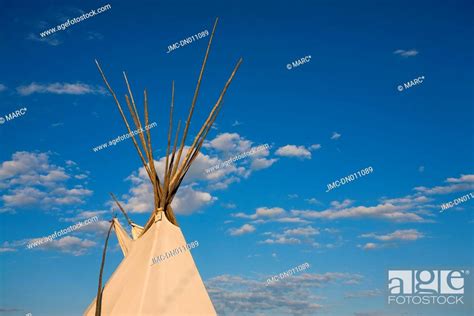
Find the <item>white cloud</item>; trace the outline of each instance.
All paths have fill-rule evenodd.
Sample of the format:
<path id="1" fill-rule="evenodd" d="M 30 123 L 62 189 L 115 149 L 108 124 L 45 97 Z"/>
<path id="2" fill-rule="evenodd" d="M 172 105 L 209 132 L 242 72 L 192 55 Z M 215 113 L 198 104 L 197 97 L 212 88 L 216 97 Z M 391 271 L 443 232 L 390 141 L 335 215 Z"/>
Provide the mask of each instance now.
<path id="1" fill-rule="evenodd" d="M 239 120 L 235 120 L 233 124 L 232 123 L 232 127 L 234 127 L 242 125 L 244 123 L 237 121 Z"/>
<path id="2" fill-rule="evenodd" d="M 180 188 L 171 205 L 176 214 L 190 214 L 208 205 L 213 203 L 217 198 L 212 196 L 210 193 L 202 191 L 194 190 L 193 185 L 189 185 Z"/>
<path id="3" fill-rule="evenodd" d="M 299 239 L 292 237 L 279 236 L 274 239 L 267 239 L 260 242 L 258 243 L 265 244 L 300 244 L 301 242 Z"/>
<path id="4" fill-rule="evenodd" d="M 255 231 L 256 229 L 255 227 L 249 224 L 245 224 L 239 228 L 233 228 L 229 229 L 229 232 L 231 236 L 239 236 L 245 234 L 251 233 Z"/>
<path id="5" fill-rule="evenodd" d="M 346 199 L 341 202 L 337 201 L 332 201 L 330 204 L 332 208 L 337 210 L 338 209 L 342 209 L 347 207 L 353 204 L 354 202 L 355 201 L 348 199 Z"/>
<path id="6" fill-rule="evenodd" d="M 407 229 L 403 230 L 397 230 L 391 233 L 384 235 L 378 235 L 374 233 L 363 234 L 359 237 L 366 238 L 371 238 L 386 242 L 391 241 L 414 241 L 420 239 L 424 237 L 424 234 L 420 232 L 415 229 Z"/>
<path id="7" fill-rule="evenodd" d="M 252 219 L 265 218 L 269 218 L 279 216 L 285 213 L 285 210 L 281 208 L 277 207 L 271 208 L 263 207 L 259 207 L 254 214 L 245 214 L 243 213 L 231 214 L 235 217 Z"/>
<path id="8" fill-rule="evenodd" d="M 305 227 L 301 227 L 292 229 L 286 229 L 281 233 L 267 232 L 262 234 L 271 237 L 258 243 L 265 244 L 300 244 L 302 241 L 298 238 L 303 238 L 306 242 L 311 244 L 315 242 L 312 237 L 319 234 L 319 230 L 309 226 Z"/>
<path id="9" fill-rule="evenodd" d="M 366 244 L 362 246 L 362 249 L 366 250 L 370 250 L 377 249 L 378 247 L 378 245 L 374 243 L 366 243 Z"/>
<path id="10" fill-rule="evenodd" d="M 206 142 L 204 146 L 205 148 L 217 150 L 218 151 L 227 153 L 229 156 L 235 153 L 242 153 L 249 150 L 251 148 L 252 142 L 242 137 L 236 133 L 222 133 L 212 140 Z"/>
<path id="11" fill-rule="evenodd" d="M 420 166 L 418 169 L 418 170 L 420 173 L 424 172 L 425 168 L 424 166 Z"/>
<path id="12" fill-rule="evenodd" d="M 28 85 L 17 87 L 17 92 L 21 95 L 25 96 L 37 93 L 67 94 L 75 95 L 92 94 L 106 94 L 105 88 L 101 87 L 94 87 L 86 84 L 80 83 L 62 83 L 40 84 L 34 82 Z"/>
<path id="13" fill-rule="evenodd" d="M 365 206 L 349 207 L 338 209 L 328 209 L 323 211 L 303 210 L 293 210 L 290 212 L 294 215 L 301 216 L 305 218 L 316 219 L 334 220 L 348 218 L 377 218 L 395 222 L 421 222 L 425 221 L 423 218 L 416 214 L 408 211 L 410 207 L 406 205 L 395 205 L 388 203 L 383 203 L 375 206 L 367 207 Z"/>
<path id="14" fill-rule="evenodd" d="M 18 249 L 6 247 L 0 247 L 0 253 L 11 252 L 16 252 L 17 250 Z"/>
<path id="15" fill-rule="evenodd" d="M 240 160 L 235 163 L 225 167 L 219 168 L 210 173 L 205 171 L 221 163 L 221 160 L 212 154 L 220 153 L 225 150 L 234 151 L 238 151 L 251 149 L 252 142 L 246 140 L 235 133 L 233 134 L 225 133 L 206 143 L 206 147 L 212 152 L 209 155 L 200 153 L 194 161 L 191 167 L 187 173 L 172 203 L 175 212 L 179 214 L 189 214 L 217 200 L 209 191 L 226 189 L 230 184 L 241 181 L 242 178 L 246 178 L 250 175 L 252 171 L 269 167 L 277 160 L 275 159 L 267 159 L 263 157 L 269 155 L 268 149 L 261 150 L 249 157 L 251 162 L 245 159 Z M 150 212 L 153 208 L 153 196 L 152 187 L 149 178 L 143 166 L 126 178 L 133 184 L 126 197 L 124 197 L 126 209 L 136 213 Z M 155 166 L 160 179 L 163 179 L 166 161 L 166 157 L 162 157 L 155 161 Z M 181 162 L 190 148 L 186 146 L 183 151 Z M 242 163 L 244 166 L 236 164 Z"/>
<path id="16" fill-rule="evenodd" d="M 412 57 L 418 55 L 419 52 L 418 51 L 414 49 L 408 50 L 399 49 L 393 52 L 396 56 L 397 55 L 404 57 Z"/>
<path id="17" fill-rule="evenodd" d="M 314 144 L 310 146 L 309 149 L 310 151 L 311 149 L 311 151 L 320 149 L 322 146 L 319 144 Z"/>
<path id="18" fill-rule="evenodd" d="M 337 132 L 333 132 L 333 133 L 330 139 L 332 140 L 336 140 L 340 138 L 342 135 Z"/>
<path id="19" fill-rule="evenodd" d="M 271 221 L 282 223 L 296 223 L 305 224 L 310 223 L 309 221 L 296 217 L 282 217 L 280 218 L 274 219 Z"/>
<path id="20" fill-rule="evenodd" d="M 242 218 L 252 220 L 251 223 L 256 224 L 261 224 L 269 222 L 274 222 L 296 224 L 306 224 L 310 221 L 294 216 L 289 216 L 286 211 L 282 208 L 278 207 L 271 207 L 273 208 L 265 207 L 260 207 L 252 214 L 248 214 L 240 212 L 231 214 L 231 216 L 238 218 Z"/>
<path id="21" fill-rule="evenodd" d="M 54 206 L 59 206 L 84 203 L 84 199 L 92 194 L 92 191 L 85 188 L 82 185 L 78 184 L 71 188 L 66 188 L 66 182 L 72 179 L 74 175 L 67 172 L 65 168 L 50 163 L 49 153 L 17 152 L 12 155 L 11 160 L 3 162 L 0 166 L 0 188 L 6 191 L 0 199 L 6 208 L 31 207 L 46 208 L 50 208 Z"/>
<path id="22" fill-rule="evenodd" d="M 264 280 L 260 281 L 229 275 L 221 275 L 208 280 L 205 282 L 215 307 L 219 315 L 298 315 L 300 316 L 313 315 L 324 307 L 320 303 L 324 298 L 313 294 L 314 288 L 325 288 L 331 286 L 343 284 L 356 284 L 361 280 L 361 275 L 335 272 L 330 272 L 322 274 L 305 273 L 296 274 L 268 285 Z M 272 276 L 264 276 L 265 279 Z"/>
<path id="23" fill-rule="evenodd" d="M 296 157 L 302 159 L 311 159 L 311 152 L 303 146 L 291 145 L 287 145 L 277 149 L 275 153 L 276 155 L 284 157 Z"/>
<path id="24" fill-rule="evenodd" d="M 451 183 L 474 183 L 474 174 L 470 174 L 466 175 L 461 175 L 461 177 L 457 178 L 450 178 L 446 179 L 446 182 Z"/>
<path id="25" fill-rule="evenodd" d="M 235 209 L 237 207 L 236 204 L 232 203 L 222 203 L 221 206 L 225 207 L 223 208 L 231 209 Z"/>
<path id="26" fill-rule="evenodd" d="M 85 220 L 96 216 L 101 217 L 106 214 L 112 215 L 113 214 L 109 212 L 111 211 L 103 210 L 96 210 L 92 211 L 81 211 L 73 216 L 74 217 L 64 217 L 60 219 L 61 221 L 68 222 L 77 222 Z"/>
<path id="27" fill-rule="evenodd" d="M 437 186 L 430 188 L 423 186 L 419 186 L 414 188 L 415 191 L 426 194 L 431 195 L 440 195 L 452 193 L 456 192 L 469 191 L 474 190 L 474 174 L 469 174 L 467 175 L 462 175 L 458 178 L 449 178 L 444 181 L 449 185 Z"/>
<path id="28" fill-rule="evenodd" d="M 306 202 L 310 204 L 320 204 L 322 203 L 317 200 L 318 199 L 312 198 L 308 198 L 310 199 L 305 199 Z"/>
<path id="29" fill-rule="evenodd" d="M 136 213 L 150 213 L 154 208 L 154 197 L 151 183 L 143 167 L 138 170 L 138 175 L 136 172 L 127 178 L 132 184 L 128 194 L 124 198 L 123 206 L 127 212 Z M 190 184 L 186 185 L 181 185 L 181 186 L 173 200 L 171 206 L 176 214 L 190 214 L 209 204 L 213 203 L 217 199 L 210 194 L 211 193 L 194 189 L 195 184 Z M 157 172 L 160 170 L 157 167 Z"/>
<path id="30" fill-rule="evenodd" d="M 253 158 L 250 166 L 252 170 L 259 170 L 267 168 L 273 165 L 277 160 L 277 159 L 258 158 Z"/>
<path id="31" fill-rule="evenodd" d="M 89 248 L 94 247 L 97 243 L 93 241 L 72 236 L 67 236 L 60 239 L 49 241 L 42 244 L 32 249 L 47 250 L 56 250 L 65 253 L 71 254 L 75 256 L 79 256 L 85 254 Z"/>
<path id="32" fill-rule="evenodd" d="M 0 92 L 2 92 L 6 90 L 7 90 L 7 86 L 3 85 L 5 84 L 0 84 Z"/>
<path id="33" fill-rule="evenodd" d="M 290 235 L 297 236 L 311 236 L 319 234 L 319 230 L 312 228 L 314 227 L 309 226 L 307 227 L 303 227 L 292 229 L 285 230 L 283 234 L 287 236 L 292 236 Z"/>

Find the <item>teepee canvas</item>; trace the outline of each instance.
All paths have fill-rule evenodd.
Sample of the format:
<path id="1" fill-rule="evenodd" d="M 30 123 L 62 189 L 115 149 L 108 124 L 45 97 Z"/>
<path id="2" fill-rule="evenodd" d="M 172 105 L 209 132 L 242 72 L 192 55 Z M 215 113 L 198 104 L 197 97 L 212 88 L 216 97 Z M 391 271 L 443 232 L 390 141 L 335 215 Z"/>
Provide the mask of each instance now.
<path id="1" fill-rule="evenodd" d="M 106 247 L 104 253 L 97 296 L 85 311 L 83 315 L 116 315 L 120 316 L 165 315 L 175 316 L 188 315 L 217 315 L 189 250 L 185 249 L 186 241 L 170 205 L 191 165 L 198 155 L 205 139 L 221 108 L 224 96 L 242 61 L 238 61 L 206 120 L 195 137 L 187 152 L 183 152 L 190 124 L 217 23 L 216 21 L 207 48 L 182 136 L 179 140 L 180 121 L 172 142 L 174 94 L 174 82 L 172 86 L 172 91 L 165 170 L 162 178 L 159 177 L 155 168 L 151 139 L 149 130 L 132 137 L 133 143 L 152 184 L 154 196 L 154 207 L 147 222 L 143 227 L 134 223 L 127 215 L 118 201 L 113 197 L 126 217 L 131 230 L 131 237 L 116 218 L 112 220 L 109 232 L 113 227 L 124 256 L 124 258 L 103 288 L 101 284 L 101 279 Z M 139 129 L 148 125 L 148 101 L 146 89 L 144 93 L 144 124 L 142 124 L 126 74 L 124 73 L 125 82 L 128 90 L 125 100 L 135 126 Z M 131 126 L 114 91 L 110 86 L 98 62 L 96 62 L 105 83 L 115 101 L 130 134 Z M 153 258 L 171 252 L 175 254 L 167 259 L 156 262 Z"/>

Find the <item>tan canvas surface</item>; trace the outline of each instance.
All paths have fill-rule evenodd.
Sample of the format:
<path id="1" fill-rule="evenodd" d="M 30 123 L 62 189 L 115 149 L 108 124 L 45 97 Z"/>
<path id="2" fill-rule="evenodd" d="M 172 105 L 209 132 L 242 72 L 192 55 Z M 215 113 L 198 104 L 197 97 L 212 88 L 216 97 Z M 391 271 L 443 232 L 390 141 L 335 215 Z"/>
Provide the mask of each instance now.
<path id="1" fill-rule="evenodd" d="M 158 221 L 140 238 L 131 242 L 133 245 L 126 256 L 106 284 L 103 294 L 102 315 L 126 316 L 155 315 L 183 316 L 188 315 L 217 315 L 189 250 L 158 263 L 152 265 L 152 258 L 187 244 L 180 228 L 170 223 L 164 216 Z M 93 316 L 95 312 L 95 299 L 83 314 L 87 316 Z"/>

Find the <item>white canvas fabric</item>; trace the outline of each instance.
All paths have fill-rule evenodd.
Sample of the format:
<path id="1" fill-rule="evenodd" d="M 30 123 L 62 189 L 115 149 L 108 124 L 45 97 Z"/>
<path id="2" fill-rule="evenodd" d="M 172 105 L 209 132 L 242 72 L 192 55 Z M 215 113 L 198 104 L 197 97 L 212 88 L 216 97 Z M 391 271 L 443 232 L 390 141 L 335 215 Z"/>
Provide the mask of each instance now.
<path id="1" fill-rule="evenodd" d="M 132 228 L 131 229 L 132 236 L 133 240 L 137 239 L 142 234 L 144 229 L 143 227 L 138 225 L 134 223 L 131 223 Z"/>
<path id="2" fill-rule="evenodd" d="M 174 225 L 162 214 L 161 219 L 157 221 L 138 239 L 132 240 L 126 256 L 106 284 L 103 292 L 102 305 L 102 316 L 145 316 L 149 315 L 180 316 L 192 315 L 199 316 L 217 315 L 189 250 L 180 253 L 153 265 L 152 258 L 186 245 L 186 242 L 180 228 Z M 95 298 L 83 315 L 88 316 L 95 316 Z"/>
<path id="3" fill-rule="evenodd" d="M 113 220 L 114 222 L 114 226 L 113 226 L 121 249 L 123 253 L 124 257 L 126 257 L 131 247 L 132 240 L 118 220 L 115 218 Z"/>

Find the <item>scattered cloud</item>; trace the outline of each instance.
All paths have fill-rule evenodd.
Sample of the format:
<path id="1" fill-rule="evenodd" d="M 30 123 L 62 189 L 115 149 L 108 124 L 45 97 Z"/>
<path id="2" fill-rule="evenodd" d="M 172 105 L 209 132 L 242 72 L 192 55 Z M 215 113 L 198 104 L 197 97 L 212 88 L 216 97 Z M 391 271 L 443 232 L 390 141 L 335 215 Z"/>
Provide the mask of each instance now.
<path id="1" fill-rule="evenodd" d="M 303 228 L 303 227 L 292 229 L 285 230 L 283 234 L 287 236 L 311 236 L 319 234 L 319 230 L 312 228 L 314 227 L 309 226 Z"/>
<path id="2" fill-rule="evenodd" d="M 97 242 L 86 239 L 82 239 L 78 237 L 68 235 L 62 238 L 58 239 L 54 239 L 41 244 L 33 248 L 29 249 L 26 248 L 27 244 L 37 241 L 42 238 L 34 238 L 18 240 L 10 242 L 5 242 L 2 244 L 2 248 L 11 249 L 7 251 L 16 251 L 21 248 L 30 251 L 43 251 L 47 250 L 58 251 L 62 253 L 71 254 L 75 256 L 85 255 L 89 249 L 96 246 Z"/>
<path id="3" fill-rule="evenodd" d="M 255 227 L 249 224 L 245 224 L 239 228 L 233 228 L 229 229 L 229 232 L 231 236 L 238 236 L 254 232 L 256 229 Z"/>
<path id="4" fill-rule="evenodd" d="M 32 249 L 45 250 L 56 250 L 63 253 L 71 254 L 77 256 L 84 255 L 90 248 L 95 247 L 97 243 L 91 240 L 83 239 L 73 236 L 67 236 L 60 239 L 50 241 L 42 244 Z"/>
<path id="5" fill-rule="evenodd" d="M 45 209 L 53 207 L 71 205 L 84 203 L 84 199 L 92 194 L 92 191 L 85 188 L 80 184 L 77 184 L 72 187 L 67 187 L 67 183 L 72 181 L 74 177 L 74 173 L 66 168 L 55 165 L 50 162 L 50 153 L 17 152 L 12 155 L 11 160 L 3 162 L 0 166 L 0 189 L 5 190 L 0 200 L 3 204 L 3 210 L 8 210 L 12 208 L 18 208 L 35 207 Z"/>
<path id="6" fill-rule="evenodd" d="M 339 208 L 337 207 L 330 208 L 322 211 L 304 210 L 292 210 L 291 213 L 297 216 L 301 216 L 304 218 L 334 220 L 349 218 L 376 218 L 396 222 L 424 222 L 423 218 L 417 214 L 409 211 L 410 206 L 406 205 L 395 205 L 388 203 L 384 203 L 374 206 L 367 207 L 365 206 L 359 206 Z"/>
<path id="7" fill-rule="evenodd" d="M 430 188 L 423 186 L 418 186 L 413 189 L 418 192 L 429 195 L 438 195 L 447 194 L 455 192 L 470 191 L 474 190 L 474 174 L 470 174 L 466 175 L 462 175 L 458 178 L 449 178 L 444 181 L 448 185 L 437 186 Z"/>
<path id="8" fill-rule="evenodd" d="M 0 92 L 6 91 L 7 90 L 7 86 L 3 85 L 5 84 L 0 84 Z"/>
<path id="9" fill-rule="evenodd" d="M 461 177 L 457 178 L 448 178 L 446 181 L 446 182 L 451 183 L 474 183 L 474 174 L 470 174 L 466 175 L 461 175 Z"/>
<path id="10" fill-rule="evenodd" d="M 190 214 L 212 203 L 218 199 L 210 194 L 210 193 L 193 189 L 194 185 L 188 185 L 180 188 L 171 205 L 177 214 Z"/>
<path id="11" fill-rule="evenodd" d="M 227 209 L 235 209 L 237 207 L 236 204 L 232 203 L 221 203 L 221 206 Z"/>
<path id="12" fill-rule="evenodd" d="M 242 125 L 244 123 L 237 121 L 239 120 L 235 120 L 233 124 L 232 123 L 232 127 L 234 127 Z"/>
<path id="13" fill-rule="evenodd" d="M 279 236 L 280 237 L 266 239 L 262 241 L 261 241 L 258 243 L 265 244 L 300 244 L 301 242 L 302 241 L 298 239 L 293 237 L 289 237 Z"/>
<path id="14" fill-rule="evenodd" d="M 102 95 L 107 93 L 103 87 L 94 87 L 87 84 L 76 82 L 78 83 L 61 83 L 41 84 L 33 82 L 33 83 L 24 86 L 20 86 L 16 89 L 19 94 L 23 96 L 27 96 L 36 93 L 66 94 L 72 95 L 95 94 L 102 94 Z"/>
<path id="15" fill-rule="evenodd" d="M 418 169 L 419 172 L 422 173 L 424 172 L 425 168 L 424 166 L 420 166 Z"/>
<path id="16" fill-rule="evenodd" d="M 391 233 L 383 235 L 379 235 L 374 233 L 363 234 L 358 237 L 365 238 L 371 238 L 386 242 L 389 241 L 414 241 L 422 238 L 425 237 L 423 233 L 420 232 L 415 229 L 407 229 L 403 230 L 397 230 Z"/>
<path id="17" fill-rule="evenodd" d="M 150 213 L 154 208 L 154 198 L 152 186 L 147 174 L 143 167 L 141 167 L 138 172 L 135 172 L 127 178 L 132 184 L 128 194 L 124 195 L 123 206 L 127 212 L 134 213 Z M 208 192 L 195 189 L 195 184 L 191 183 L 191 184 L 181 186 L 172 202 L 171 206 L 176 214 L 183 214 L 188 215 L 204 207 L 213 203 L 217 198 L 213 196 Z M 158 164 L 156 164 L 158 173 Z"/>
<path id="18" fill-rule="evenodd" d="M 11 252 L 16 252 L 17 250 L 18 249 L 7 247 L 0 247 L 0 253 Z"/>
<path id="19" fill-rule="evenodd" d="M 60 218 L 61 221 L 66 222 L 74 222 L 76 223 L 96 216 L 101 217 L 106 214 L 110 214 L 111 215 L 110 211 L 106 210 L 95 210 L 93 211 L 79 211 L 78 213 L 71 217 L 64 217 Z"/>
<path id="20" fill-rule="evenodd" d="M 321 202 L 314 198 L 309 198 L 304 200 L 306 201 L 306 202 L 310 204 L 321 204 Z"/>
<path id="21" fill-rule="evenodd" d="M 262 234 L 270 237 L 258 243 L 265 244 L 298 244 L 302 243 L 302 239 L 304 239 L 303 241 L 311 244 L 315 242 L 312 237 L 319 234 L 319 230 L 309 226 L 305 227 L 301 227 L 292 229 L 287 229 L 280 233 L 267 232 Z"/>
<path id="22" fill-rule="evenodd" d="M 303 316 L 308 315 L 314 315 L 316 311 L 323 309 L 322 301 L 326 298 L 314 295 L 313 290 L 320 288 L 324 288 L 332 286 L 339 286 L 342 284 L 357 284 L 361 280 L 362 276 L 356 274 L 352 274 L 335 272 L 330 272 L 322 274 L 305 273 L 291 276 L 267 286 L 266 282 L 249 279 L 238 276 L 226 275 L 221 275 L 210 279 L 205 282 L 209 293 L 219 315 L 264 315 L 272 314 L 295 315 Z"/>
<path id="23" fill-rule="evenodd" d="M 356 246 L 365 250 L 371 250 L 383 248 L 395 245 L 395 242 L 400 241 L 406 242 L 409 241 L 415 241 L 425 237 L 425 235 L 415 229 L 407 229 L 403 230 L 397 230 L 391 233 L 383 235 L 372 233 L 363 234 L 358 237 L 361 238 L 369 238 L 374 239 L 382 243 L 369 242 L 364 245 L 358 245 Z"/>
<path id="24" fill-rule="evenodd" d="M 365 250 L 371 250 L 379 248 L 378 244 L 369 242 L 369 243 L 364 244 L 366 245 L 360 246 L 360 247 Z"/>
<path id="25" fill-rule="evenodd" d="M 332 140 L 336 140 L 340 138 L 342 135 L 337 132 L 333 132 L 333 133 L 330 139 Z"/>
<path id="26" fill-rule="evenodd" d="M 251 148 L 252 142 L 242 137 L 237 133 L 222 133 L 215 138 L 209 141 L 206 141 L 204 145 L 205 148 L 211 149 L 226 153 L 230 156 L 237 153 L 242 153 L 249 150 Z"/>
<path id="27" fill-rule="evenodd" d="M 281 208 L 277 207 L 271 208 L 263 207 L 259 207 L 254 214 L 250 214 L 240 213 L 232 214 L 232 216 L 240 218 L 256 219 L 263 218 L 268 218 L 275 217 L 281 215 L 285 213 L 285 210 Z"/>
<path id="28" fill-rule="evenodd" d="M 299 197 L 298 194 L 288 194 L 288 198 L 291 199 L 295 199 Z"/>
<path id="29" fill-rule="evenodd" d="M 275 154 L 279 156 L 286 157 L 294 157 L 302 159 L 311 159 L 311 152 L 303 146 L 291 145 L 285 145 L 285 146 L 278 148 Z"/>
<path id="30" fill-rule="evenodd" d="M 311 151 L 320 149 L 322 146 L 319 144 L 314 144 L 310 146 L 309 149 L 310 151 L 311 149 Z"/>
<path id="31" fill-rule="evenodd" d="M 413 57 L 417 55 L 418 55 L 419 52 L 418 51 L 414 49 L 408 50 L 398 49 L 393 52 L 393 54 L 398 55 L 404 57 Z"/>
<path id="32" fill-rule="evenodd" d="M 172 203 L 173 208 L 177 214 L 190 214 L 201 209 L 217 200 L 211 191 L 226 189 L 230 184 L 238 182 L 248 177 L 254 171 L 270 167 L 278 159 L 266 158 L 270 153 L 268 148 L 261 149 L 245 159 L 241 159 L 230 165 L 208 173 L 206 171 L 219 164 L 230 156 L 246 152 L 254 148 L 252 142 L 235 133 L 222 133 L 215 138 L 205 143 L 204 147 L 209 153 L 199 153 L 186 176 Z M 126 178 L 132 185 L 128 193 L 123 196 L 124 206 L 128 211 L 138 213 L 148 212 L 153 209 L 153 195 L 151 183 L 145 170 L 143 166 Z M 163 179 L 166 157 L 162 157 L 154 162 L 158 175 Z M 181 162 L 190 148 L 186 146 L 183 151 Z"/>

